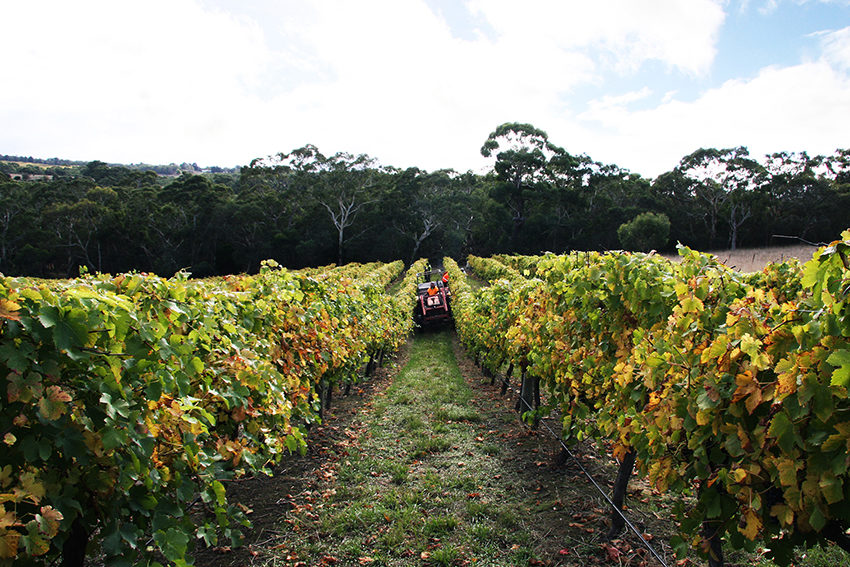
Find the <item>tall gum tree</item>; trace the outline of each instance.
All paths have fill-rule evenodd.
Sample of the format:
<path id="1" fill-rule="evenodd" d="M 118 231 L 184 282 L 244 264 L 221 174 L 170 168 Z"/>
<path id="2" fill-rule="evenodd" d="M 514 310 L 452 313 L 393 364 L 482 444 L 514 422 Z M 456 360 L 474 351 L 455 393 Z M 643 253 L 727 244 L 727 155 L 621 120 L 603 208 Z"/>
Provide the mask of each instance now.
<path id="1" fill-rule="evenodd" d="M 703 204 L 706 223 L 709 233 L 709 239 L 712 246 L 716 246 L 719 220 L 725 216 L 729 226 L 729 245 L 732 250 L 737 248 L 739 230 L 752 215 L 757 190 L 764 185 L 766 178 L 764 167 L 750 157 L 746 147 L 740 146 L 735 148 L 719 149 L 700 149 L 682 159 L 677 167 L 692 183 L 691 188 L 693 196 Z"/>
<path id="2" fill-rule="evenodd" d="M 294 198 L 308 199 L 326 212 L 335 230 L 336 236 L 337 264 L 343 264 L 345 256 L 345 245 L 352 238 L 349 231 L 364 208 L 378 200 L 375 190 L 381 170 L 375 159 L 363 154 L 357 156 L 342 151 L 328 157 L 322 154 L 316 146 L 309 144 L 288 153 L 281 153 L 251 162 L 251 168 L 266 168 L 267 172 L 290 173 L 292 177 L 291 181 L 301 194 Z"/>
<path id="3" fill-rule="evenodd" d="M 519 239 L 519 235 L 527 218 L 528 202 L 539 183 L 543 182 L 547 176 L 547 166 L 552 158 L 566 153 L 563 149 L 550 143 L 546 132 L 526 123 L 504 123 L 491 132 L 480 151 L 485 158 L 495 157 L 493 168 L 499 182 L 494 189 L 492 196 L 509 208 L 512 214 L 512 242 L 516 245 Z"/>

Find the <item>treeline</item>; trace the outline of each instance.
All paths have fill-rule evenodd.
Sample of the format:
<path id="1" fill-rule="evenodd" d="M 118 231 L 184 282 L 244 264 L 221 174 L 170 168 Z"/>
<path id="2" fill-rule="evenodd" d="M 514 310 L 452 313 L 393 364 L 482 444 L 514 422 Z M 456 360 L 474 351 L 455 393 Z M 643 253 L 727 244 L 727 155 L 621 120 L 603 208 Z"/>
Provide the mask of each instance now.
<path id="1" fill-rule="evenodd" d="M 484 174 L 385 167 L 369 156 L 343 153 L 325 156 L 313 145 L 255 160 L 235 173 L 220 169 L 165 178 L 149 170 L 95 162 L 58 171 L 51 181 L 11 181 L 0 175 L 0 271 L 6 275 L 75 276 L 81 267 L 100 272 L 148 271 L 167 276 L 184 268 L 197 276 L 258 271 L 261 259 L 272 259 L 291 268 L 339 263 L 480 255 L 622 249 L 643 250 L 672 248 L 677 242 L 701 250 L 782 244 L 777 234 L 815 242 L 828 241 L 850 224 L 850 150 L 837 150 L 832 156 L 810 156 L 805 153 L 778 153 L 755 160 L 745 148 L 701 149 L 683 158 L 674 169 L 651 180 L 617 166 L 594 161 L 588 155 L 573 155 L 550 142 L 546 133 L 528 124 L 509 123 L 499 126 L 484 142 L 481 153 L 492 159 L 492 170 Z"/>
<path id="2" fill-rule="evenodd" d="M 71 160 L 56 158 L 35 158 L 31 156 L 17 156 L 0 154 L 0 173 L 11 174 L 17 173 L 48 174 L 62 176 L 71 176 L 78 175 L 80 168 L 87 166 L 89 162 Z M 185 172 L 194 173 L 237 173 L 239 168 L 230 168 L 215 166 L 203 168 L 196 163 L 183 162 L 179 164 L 171 163 L 166 165 L 160 164 L 147 164 L 142 162 L 135 164 L 109 164 L 116 167 L 155 173 L 161 176 L 176 176 Z"/>

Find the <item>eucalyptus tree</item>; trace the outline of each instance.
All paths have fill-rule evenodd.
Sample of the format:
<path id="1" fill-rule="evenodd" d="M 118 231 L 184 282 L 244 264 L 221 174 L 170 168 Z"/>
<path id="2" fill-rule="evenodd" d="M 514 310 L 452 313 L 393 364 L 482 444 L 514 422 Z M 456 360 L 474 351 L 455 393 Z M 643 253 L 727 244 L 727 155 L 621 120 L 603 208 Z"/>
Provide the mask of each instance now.
<path id="1" fill-rule="evenodd" d="M 515 248 L 519 243 L 520 233 L 527 219 L 529 201 L 542 183 L 548 179 L 547 166 L 554 157 L 566 154 L 563 149 L 551 143 L 546 132 L 526 123 L 504 123 L 491 132 L 480 151 L 485 158 L 495 157 L 493 168 L 498 182 L 491 193 L 492 197 L 506 206 L 512 213 L 511 238 Z"/>
<path id="2" fill-rule="evenodd" d="M 79 263 L 97 271 L 104 271 L 104 248 L 108 245 L 110 233 L 116 228 L 117 221 L 116 214 L 118 210 L 118 194 L 114 189 L 106 187 L 92 187 L 82 199 L 66 202 L 56 202 L 45 211 L 45 218 L 54 229 L 61 246 L 66 252 L 66 274 L 72 277 L 74 265 Z"/>
<path id="3" fill-rule="evenodd" d="M 163 235 L 169 235 L 178 243 L 175 251 L 178 263 L 173 269 L 188 269 L 196 276 L 206 276 L 215 273 L 217 248 L 222 238 L 226 237 L 229 228 L 224 224 L 221 213 L 229 192 L 226 186 L 214 184 L 204 176 L 185 173 L 159 192 L 159 203 L 162 213 L 157 220 Z"/>
<path id="4" fill-rule="evenodd" d="M 337 264 L 343 265 L 345 244 L 352 236 L 345 231 L 351 228 L 364 208 L 378 201 L 378 178 L 381 172 L 375 159 L 363 154 L 356 156 L 342 151 L 328 158 L 319 177 L 319 181 L 314 188 L 316 201 L 326 210 L 337 234 Z M 361 234 L 369 230 L 368 226 L 361 230 Z"/>
<path id="5" fill-rule="evenodd" d="M 402 237 L 406 247 L 403 253 L 405 258 L 411 263 L 421 256 L 423 251 L 427 251 L 429 256 L 441 256 L 442 246 L 439 241 L 444 241 L 455 225 L 459 222 L 458 208 L 463 206 L 464 196 L 457 189 L 454 179 L 458 175 L 452 170 L 442 170 L 429 172 L 413 167 L 395 173 L 391 189 L 380 205 L 394 232 Z M 426 242 L 435 241 L 433 246 L 423 246 Z"/>
<path id="6" fill-rule="evenodd" d="M 25 240 L 26 232 L 20 229 L 27 223 L 25 217 L 31 217 L 35 211 L 27 210 L 27 200 L 28 192 L 23 183 L 12 181 L 4 181 L 0 178 L 0 273 L 11 274 L 14 269 L 12 262 L 18 248 Z"/>
<path id="7" fill-rule="evenodd" d="M 842 199 L 838 181 L 841 175 L 840 153 L 835 154 L 838 160 L 821 156 L 810 156 L 805 152 L 780 152 L 767 156 L 766 165 L 768 180 L 766 187 L 768 202 L 766 208 L 769 234 L 802 239 L 807 241 L 830 240 L 850 224 L 850 216 L 846 214 L 848 203 L 846 199 Z"/>
<path id="8" fill-rule="evenodd" d="M 700 149 L 683 158 L 677 167 L 691 182 L 691 192 L 695 199 L 702 204 L 706 226 L 708 230 L 710 247 L 716 246 L 719 221 L 724 217 L 729 227 L 729 247 L 734 250 L 737 246 L 739 231 L 746 221 L 751 218 L 757 197 L 757 190 L 763 186 L 766 181 L 765 168 L 750 157 L 746 147 L 740 146 L 735 148 L 719 149 Z"/>

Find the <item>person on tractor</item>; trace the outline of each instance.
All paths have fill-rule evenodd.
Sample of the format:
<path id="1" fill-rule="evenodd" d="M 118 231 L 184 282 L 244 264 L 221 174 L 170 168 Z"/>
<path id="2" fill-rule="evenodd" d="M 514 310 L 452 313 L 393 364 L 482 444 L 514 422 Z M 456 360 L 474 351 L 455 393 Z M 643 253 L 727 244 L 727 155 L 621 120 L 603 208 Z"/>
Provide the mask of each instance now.
<path id="1" fill-rule="evenodd" d="M 437 286 L 435 282 L 432 281 L 428 290 L 428 294 L 429 296 L 433 296 L 437 294 L 438 292 Z"/>

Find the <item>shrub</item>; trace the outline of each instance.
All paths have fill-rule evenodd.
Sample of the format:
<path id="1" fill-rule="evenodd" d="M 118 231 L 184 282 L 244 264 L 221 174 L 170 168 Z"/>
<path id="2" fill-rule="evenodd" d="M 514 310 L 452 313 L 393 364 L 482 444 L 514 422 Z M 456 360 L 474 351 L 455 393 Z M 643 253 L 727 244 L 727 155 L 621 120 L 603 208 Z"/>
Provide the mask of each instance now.
<path id="1" fill-rule="evenodd" d="M 665 214 L 646 212 L 638 215 L 631 221 L 623 224 L 619 227 L 617 232 L 619 240 L 624 249 L 634 251 L 646 252 L 661 249 L 667 245 L 670 231 L 670 220 Z"/>

